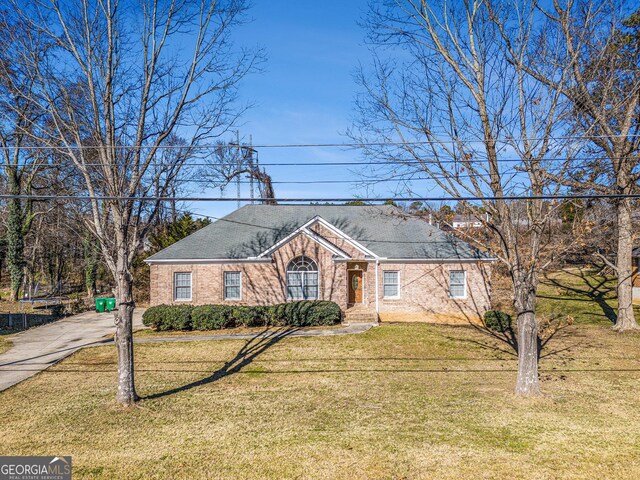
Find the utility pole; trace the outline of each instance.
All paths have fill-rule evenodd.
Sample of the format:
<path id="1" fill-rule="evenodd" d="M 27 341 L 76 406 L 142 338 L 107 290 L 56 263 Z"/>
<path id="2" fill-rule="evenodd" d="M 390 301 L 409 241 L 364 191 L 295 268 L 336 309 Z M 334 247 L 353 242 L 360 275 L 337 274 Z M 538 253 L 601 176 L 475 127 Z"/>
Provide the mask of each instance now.
<path id="1" fill-rule="evenodd" d="M 241 152 L 239 134 L 239 130 L 236 130 L 236 171 L 240 171 L 241 167 L 241 156 L 242 158 Z M 236 178 L 237 194 L 236 198 L 241 198 L 241 176 L 237 174 Z M 241 208 L 241 203 L 239 199 L 237 202 L 237 208 Z"/>
<path id="2" fill-rule="evenodd" d="M 252 138 L 252 134 L 249 137 L 249 169 L 250 173 L 249 177 L 250 181 L 250 192 L 251 204 L 254 205 L 254 172 L 253 157 Z"/>

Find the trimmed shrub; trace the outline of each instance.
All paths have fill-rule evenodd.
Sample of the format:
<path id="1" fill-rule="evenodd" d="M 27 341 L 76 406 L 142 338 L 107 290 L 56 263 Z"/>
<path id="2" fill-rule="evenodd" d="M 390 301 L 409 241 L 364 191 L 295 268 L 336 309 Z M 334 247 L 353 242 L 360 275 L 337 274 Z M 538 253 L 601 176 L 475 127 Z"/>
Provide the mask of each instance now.
<path id="1" fill-rule="evenodd" d="M 260 318 L 258 314 L 259 313 L 256 307 L 242 306 L 233 307 L 232 313 L 232 317 L 236 326 L 247 327 L 253 327 L 257 326 L 266 325 L 266 318 Z"/>
<path id="2" fill-rule="evenodd" d="M 234 321 L 232 315 L 232 308 L 222 305 L 203 305 L 194 307 L 192 313 L 192 328 L 195 330 L 213 330 L 234 327 Z"/>
<path id="3" fill-rule="evenodd" d="M 339 307 L 336 303 L 328 301 L 299 301 L 275 305 L 270 308 L 271 325 L 280 326 L 288 325 L 291 326 L 309 326 L 332 325 L 340 322 L 341 318 L 341 312 Z"/>
<path id="4" fill-rule="evenodd" d="M 143 317 L 143 323 L 147 326 L 151 326 L 157 330 L 165 331 L 172 330 L 192 330 L 191 315 L 194 306 L 188 305 L 159 305 L 161 306 L 151 307 L 144 312 Z"/>
<path id="5" fill-rule="evenodd" d="M 192 330 L 191 314 L 193 307 L 189 305 L 176 305 L 175 308 L 168 309 L 168 314 L 165 320 L 164 328 L 167 330 Z"/>
<path id="6" fill-rule="evenodd" d="M 306 322 L 307 325 L 331 325 L 340 323 L 342 316 L 340 308 L 336 303 L 328 301 L 324 301 L 320 302 L 310 302 L 311 304 L 307 313 Z"/>
<path id="7" fill-rule="evenodd" d="M 511 328 L 512 321 L 512 317 L 508 314 L 504 312 L 497 310 L 490 310 L 484 313 L 484 322 L 487 328 L 494 331 L 499 332 L 505 332 Z"/>
<path id="8" fill-rule="evenodd" d="M 194 307 L 189 305 L 160 305 L 148 308 L 143 315 L 143 323 L 148 326 L 160 331 L 175 330 L 211 330 L 227 328 L 235 326 L 249 327 L 264 326 L 294 326 L 301 327 L 310 326 L 331 325 L 341 322 L 341 312 L 339 307 L 336 303 L 328 301 L 299 301 L 269 306 L 247 306 L 203 305 Z"/>
<path id="9" fill-rule="evenodd" d="M 269 306 L 267 314 L 268 318 L 268 325 L 273 326 L 282 326 L 287 325 L 285 321 L 286 317 L 284 311 L 286 304 L 277 304 Z"/>
<path id="10" fill-rule="evenodd" d="M 162 321 L 163 313 L 168 306 L 163 304 L 147 308 L 142 317 L 143 324 L 148 327 L 157 328 L 161 321 Z"/>

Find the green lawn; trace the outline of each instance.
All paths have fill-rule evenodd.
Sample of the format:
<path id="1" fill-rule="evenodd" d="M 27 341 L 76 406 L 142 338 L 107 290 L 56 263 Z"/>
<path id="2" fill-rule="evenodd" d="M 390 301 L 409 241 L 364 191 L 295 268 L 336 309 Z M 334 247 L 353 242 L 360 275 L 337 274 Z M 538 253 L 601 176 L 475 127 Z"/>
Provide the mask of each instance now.
<path id="1" fill-rule="evenodd" d="M 134 337 L 137 338 L 181 337 L 208 336 L 227 335 L 231 334 L 252 335 L 262 333 L 264 332 L 264 327 L 237 327 L 233 328 L 227 328 L 216 330 L 198 330 L 170 331 L 154 330 L 151 328 L 147 328 L 136 331 L 134 331 Z M 322 326 L 304 327 L 305 330 L 326 330 L 338 328 L 341 326 L 339 325 L 332 325 L 328 326 Z"/>
<path id="2" fill-rule="evenodd" d="M 473 328 L 416 324 L 385 325 L 360 335 L 317 338 L 284 338 L 278 341 L 220 341 L 136 345 L 139 392 L 145 398 L 136 409 L 123 410 L 114 403 L 115 360 L 113 347 L 88 348 L 15 388 L 0 393 L 2 454 L 74 455 L 74 478 L 398 478 L 638 478 L 640 474 L 640 404 L 637 387 L 640 379 L 639 335 L 615 335 L 607 325 L 574 325 L 561 332 L 548 344 L 541 363 L 545 398 L 525 401 L 512 396 L 516 365 L 514 356 Z"/>
<path id="3" fill-rule="evenodd" d="M 616 287 L 615 277 L 600 275 L 597 269 L 589 268 L 577 268 L 573 267 L 542 275 L 539 283 L 538 292 L 537 314 L 543 319 L 555 319 L 571 317 L 576 324 L 604 325 L 613 325 L 617 308 Z M 511 294 L 507 279 L 494 279 L 494 302 L 497 298 L 498 308 L 511 312 L 510 298 Z M 635 305 L 636 314 L 640 319 L 640 305 Z"/>
<path id="4" fill-rule="evenodd" d="M 543 278 L 539 287 L 538 298 L 538 314 L 550 317 L 561 315 L 571 315 L 577 323 L 590 324 L 607 324 L 612 325 L 615 321 L 615 311 L 617 307 L 616 288 L 616 281 L 614 277 L 598 275 L 596 270 L 585 268 L 570 268 L 560 272 L 555 272 L 547 275 Z M 636 313 L 640 315 L 640 307 L 636 307 Z"/>
<path id="5" fill-rule="evenodd" d="M 132 479 L 269 478 L 419 479 L 495 478 L 514 479 L 597 478 L 640 479 L 640 334 L 614 334 L 606 306 L 596 297 L 603 287 L 587 288 L 595 277 L 578 278 L 570 271 L 550 277 L 541 287 L 540 314 L 554 317 L 571 315 L 576 321 L 555 334 L 542 351 L 541 368 L 544 398 L 525 401 L 512 395 L 517 362 L 510 347 L 472 327 L 417 324 L 387 324 L 359 335 L 326 337 L 283 337 L 272 340 L 238 340 L 136 344 L 137 388 L 143 399 L 137 408 L 123 409 L 114 402 L 116 376 L 114 347 L 87 348 L 26 382 L 1 393 L 0 435 L 3 455 L 73 455 L 74 478 Z M 616 308 L 610 292 L 602 299 L 610 308 Z"/>

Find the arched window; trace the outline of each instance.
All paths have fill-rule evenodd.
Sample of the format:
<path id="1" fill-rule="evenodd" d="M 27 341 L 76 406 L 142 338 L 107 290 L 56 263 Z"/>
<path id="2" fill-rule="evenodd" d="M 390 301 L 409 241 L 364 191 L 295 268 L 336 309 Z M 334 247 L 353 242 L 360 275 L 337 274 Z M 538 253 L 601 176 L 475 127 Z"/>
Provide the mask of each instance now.
<path id="1" fill-rule="evenodd" d="M 319 288 L 317 264 L 309 257 L 301 256 L 295 258 L 288 264 L 287 271 L 287 296 L 289 300 L 317 300 Z"/>

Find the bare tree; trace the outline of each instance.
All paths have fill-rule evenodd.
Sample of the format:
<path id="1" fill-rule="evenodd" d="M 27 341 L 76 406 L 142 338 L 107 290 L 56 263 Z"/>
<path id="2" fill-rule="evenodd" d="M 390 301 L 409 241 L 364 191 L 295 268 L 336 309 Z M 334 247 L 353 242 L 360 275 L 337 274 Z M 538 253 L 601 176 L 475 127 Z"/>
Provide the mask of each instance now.
<path id="1" fill-rule="evenodd" d="M 90 299 L 94 298 L 96 295 L 96 285 L 98 265 L 98 249 L 93 236 L 89 234 L 90 235 L 84 235 L 83 242 L 83 258 L 84 262 L 83 266 L 84 274 L 84 285 L 86 289 L 87 295 Z"/>
<path id="2" fill-rule="evenodd" d="M 527 72 L 540 82 L 562 93 L 572 106 L 573 133 L 583 137 L 586 158 L 571 175 L 554 178 L 580 191 L 589 191 L 598 194 L 615 194 L 626 195 L 637 193 L 640 171 L 640 10 L 630 13 L 627 2 L 616 0 L 597 2 L 590 0 L 555 1 L 546 11 L 547 4 L 539 4 L 548 19 L 548 25 L 539 40 L 548 44 L 547 53 L 554 48 L 553 58 L 534 51 L 527 57 Z M 627 196 L 615 200 L 616 214 L 617 247 L 615 264 L 600 256 L 617 274 L 618 311 L 615 329 L 619 331 L 634 330 L 638 328 L 632 305 L 632 252 L 634 241 L 632 218 L 633 200 Z M 503 31 L 506 41 L 510 36 Z"/>
<path id="3" fill-rule="evenodd" d="M 483 219 L 491 235 L 491 239 L 468 238 L 473 242 L 491 251 L 504 265 L 509 275 L 513 291 L 513 305 L 517 318 L 518 372 L 515 393 L 526 396 L 540 394 L 538 373 L 539 325 L 535 312 L 539 272 L 551 261 L 554 251 L 549 245 L 545 232 L 559 205 L 536 197 L 557 193 L 560 187 L 543 173 L 554 168 L 554 156 L 562 154 L 566 146 L 555 140 L 563 125 L 559 92 L 533 81 L 526 75 L 522 63 L 530 47 L 535 10 L 528 3 L 489 7 L 484 0 L 453 2 L 425 0 L 386 0 L 373 5 L 368 21 L 374 60 L 374 73 L 361 72 L 359 79 L 365 92 L 357 101 L 358 121 L 351 132 L 353 139 L 368 143 L 364 153 L 380 162 L 378 173 L 397 178 L 428 177 L 431 188 L 455 197 L 476 197 L 484 199 L 470 204 L 488 213 Z M 492 19 L 495 14 L 508 21 L 513 48 L 518 54 L 515 58 L 506 51 L 505 44 Z M 504 200 L 509 196 L 518 196 L 527 202 Z"/>
<path id="4" fill-rule="evenodd" d="M 244 19 L 245 3 L 241 0 L 205 0 L 201 2 L 144 0 L 137 4 L 108 0 L 84 0 L 77 2 L 46 2 L 37 0 L 26 6 L 21 2 L 14 4 L 23 20 L 55 44 L 41 63 L 31 64 L 37 73 L 40 103 L 53 124 L 50 129 L 38 133 L 48 147 L 65 154 L 83 180 L 82 190 L 88 197 L 89 229 L 99 242 L 104 261 L 114 279 L 117 304 L 115 341 L 118 354 L 118 377 L 117 402 L 131 406 L 138 398 L 135 388 L 132 319 L 134 308 L 132 262 L 159 209 L 160 199 L 173 187 L 180 171 L 199 146 L 208 143 L 234 121 L 238 112 L 235 101 L 238 83 L 260 60 L 260 52 L 234 52 L 229 32 Z M 172 136 L 177 134 L 186 141 L 178 148 L 171 144 Z M 160 155 L 170 147 L 173 155 Z"/>
<path id="5" fill-rule="evenodd" d="M 33 145 L 32 134 L 37 123 L 42 122 L 42 113 L 32 95 L 36 87 L 36 78 L 22 49 L 22 45 L 29 49 L 35 62 L 39 61 L 38 57 L 44 48 L 37 35 L 33 35 L 23 24 L 5 12 L 0 12 L 0 156 L 6 180 L 6 190 L 8 194 L 17 196 L 31 193 L 37 185 L 37 174 L 42 169 L 43 155 L 27 148 Z M 31 229 L 35 214 L 33 201 L 24 202 L 19 198 L 10 198 L 8 204 L 6 243 L 6 259 L 11 281 L 11 300 L 17 301 L 24 277 L 25 261 L 25 237 Z"/>

